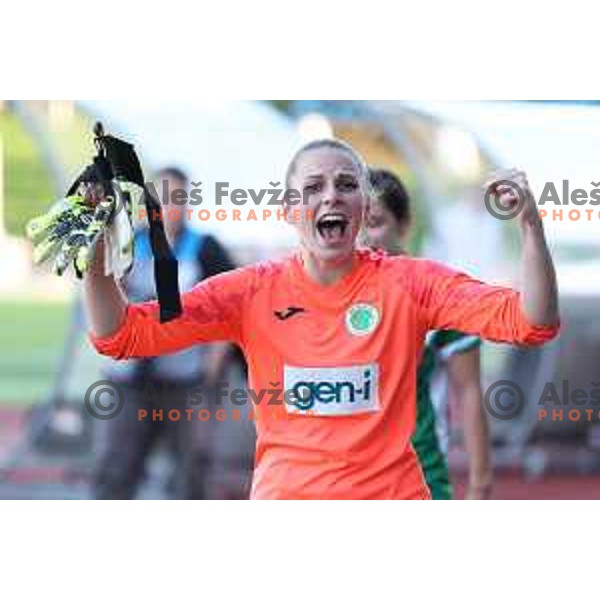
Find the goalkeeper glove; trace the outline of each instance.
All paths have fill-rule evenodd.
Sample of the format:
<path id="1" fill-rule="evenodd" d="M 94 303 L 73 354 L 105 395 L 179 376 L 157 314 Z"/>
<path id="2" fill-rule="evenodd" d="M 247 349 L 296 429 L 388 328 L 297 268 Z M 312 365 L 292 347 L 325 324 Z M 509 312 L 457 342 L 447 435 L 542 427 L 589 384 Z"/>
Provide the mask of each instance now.
<path id="1" fill-rule="evenodd" d="M 63 274 L 71 262 L 78 277 L 82 277 L 88 268 L 94 248 L 101 234 L 105 232 L 105 272 L 122 278 L 133 262 L 133 231 L 131 223 L 131 196 L 137 193 L 144 201 L 148 214 L 161 214 L 160 204 L 145 188 L 140 162 L 132 145 L 112 136 L 104 134 L 102 126 L 99 122 L 95 128 L 95 141 L 98 151 L 93 164 L 86 168 L 67 193 L 67 197 L 53 205 L 48 213 L 29 222 L 26 235 L 34 242 L 34 260 L 37 264 L 54 258 L 53 271 L 59 275 Z M 154 259 L 154 268 L 161 322 L 166 322 L 179 316 L 182 310 L 178 281 L 177 262 L 167 241 L 162 220 L 149 219 L 150 242 Z"/>

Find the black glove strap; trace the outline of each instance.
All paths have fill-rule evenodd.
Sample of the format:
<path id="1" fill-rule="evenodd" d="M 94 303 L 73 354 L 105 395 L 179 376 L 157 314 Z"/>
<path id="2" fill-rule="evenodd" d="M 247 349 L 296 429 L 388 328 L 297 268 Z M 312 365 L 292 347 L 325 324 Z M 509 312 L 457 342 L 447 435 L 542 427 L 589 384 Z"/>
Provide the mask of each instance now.
<path id="1" fill-rule="evenodd" d="M 153 256 L 155 283 L 160 311 L 160 322 L 165 323 L 182 315 L 182 307 L 179 289 L 178 274 L 178 263 L 166 237 L 162 216 L 161 203 L 146 190 L 139 160 L 132 145 L 112 136 L 105 135 L 102 126 L 99 122 L 95 127 L 96 137 L 95 141 L 98 152 L 93 163 L 86 168 L 70 187 L 67 196 L 74 194 L 82 183 L 102 183 L 106 193 L 110 195 L 112 179 L 129 181 L 143 188 L 143 197 L 148 217 L 150 243 Z"/>
<path id="2" fill-rule="evenodd" d="M 178 274 L 178 263 L 169 244 L 165 233 L 160 202 L 144 187 L 143 195 L 149 226 L 149 238 L 154 261 L 154 272 L 156 289 L 160 310 L 160 322 L 164 323 L 174 319 L 182 314 L 182 307 L 179 289 Z"/>

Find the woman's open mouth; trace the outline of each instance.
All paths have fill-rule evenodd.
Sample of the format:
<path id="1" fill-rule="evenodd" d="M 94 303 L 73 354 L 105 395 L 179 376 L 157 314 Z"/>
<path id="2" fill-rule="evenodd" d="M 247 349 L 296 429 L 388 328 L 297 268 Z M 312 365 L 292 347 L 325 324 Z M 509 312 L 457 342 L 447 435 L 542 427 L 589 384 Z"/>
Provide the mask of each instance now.
<path id="1" fill-rule="evenodd" d="M 334 243 L 343 241 L 346 233 L 348 231 L 350 222 L 347 216 L 341 213 L 329 213 L 319 217 L 316 223 L 316 229 L 322 239 L 328 243 Z"/>

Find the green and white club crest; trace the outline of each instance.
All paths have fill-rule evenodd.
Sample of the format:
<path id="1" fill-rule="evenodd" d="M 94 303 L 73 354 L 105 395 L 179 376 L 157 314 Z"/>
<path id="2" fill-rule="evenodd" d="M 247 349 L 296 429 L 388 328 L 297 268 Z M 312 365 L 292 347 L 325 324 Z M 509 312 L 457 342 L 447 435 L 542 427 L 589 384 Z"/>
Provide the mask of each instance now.
<path id="1" fill-rule="evenodd" d="M 346 313 L 346 327 L 351 334 L 359 336 L 367 335 L 373 332 L 379 323 L 380 319 L 380 314 L 377 308 L 371 304 L 362 303 L 351 306 Z"/>

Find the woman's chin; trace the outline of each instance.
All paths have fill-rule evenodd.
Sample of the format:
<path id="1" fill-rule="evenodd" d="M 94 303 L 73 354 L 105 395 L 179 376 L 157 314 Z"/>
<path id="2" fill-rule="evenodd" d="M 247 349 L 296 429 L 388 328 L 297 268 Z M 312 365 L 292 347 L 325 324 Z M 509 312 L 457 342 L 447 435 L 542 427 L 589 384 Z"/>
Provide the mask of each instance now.
<path id="1" fill-rule="evenodd" d="M 330 264 L 334 266 L 344 263 L 352 259 L 355 249 L 356 236 L 352 236 L 351 232 L 347 232 L 343 238 L 334 240 L 329 240 L 324 238 L 318 234 L 314 235 L 308 236 L 301 241 L 301 244 L 307 252 L 315 258 L 318 262 Z"/>

